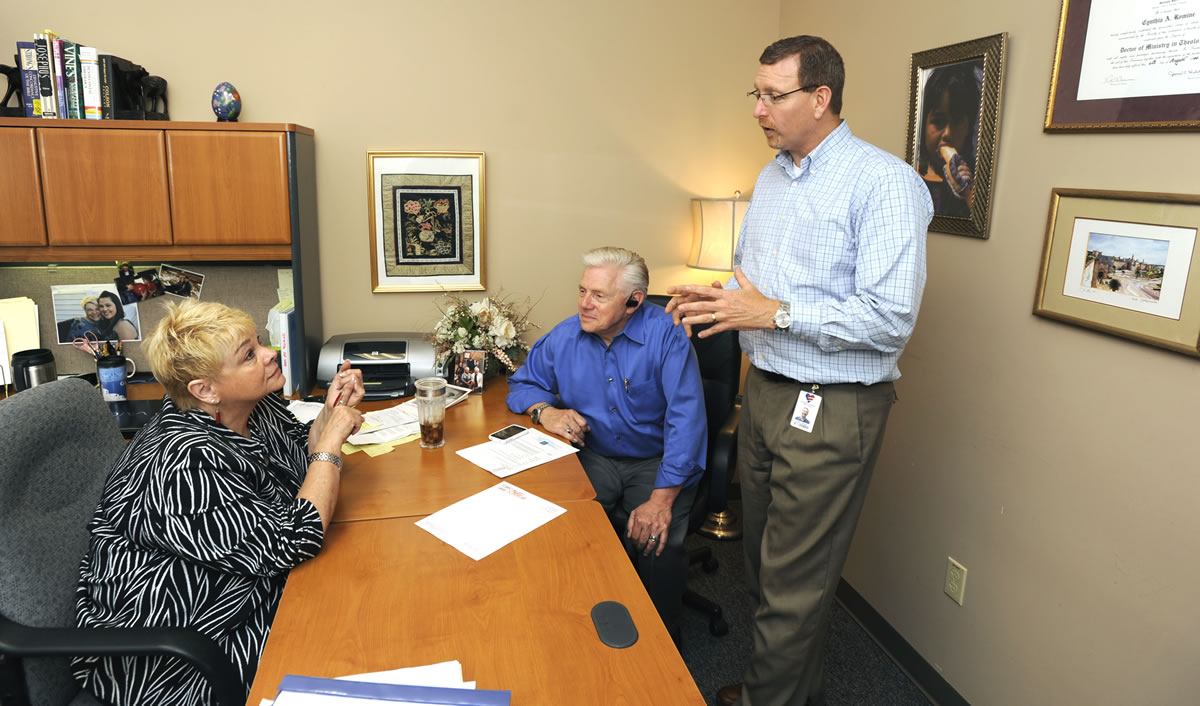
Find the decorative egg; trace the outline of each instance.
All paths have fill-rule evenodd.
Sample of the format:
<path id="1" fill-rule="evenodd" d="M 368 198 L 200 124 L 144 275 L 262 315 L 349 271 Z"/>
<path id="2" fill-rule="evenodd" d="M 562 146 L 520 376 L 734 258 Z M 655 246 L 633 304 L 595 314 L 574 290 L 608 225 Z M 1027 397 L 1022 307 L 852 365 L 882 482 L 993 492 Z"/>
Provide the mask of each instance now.
<path id="1" fill-rule="evenodd" d="M 241 110 L 242 104 L 240 96 L 236 88 L 230 82 L 222 82 L 215 87 L 212 96 L 212 108 L 219 122 L 236 122 Z"/>

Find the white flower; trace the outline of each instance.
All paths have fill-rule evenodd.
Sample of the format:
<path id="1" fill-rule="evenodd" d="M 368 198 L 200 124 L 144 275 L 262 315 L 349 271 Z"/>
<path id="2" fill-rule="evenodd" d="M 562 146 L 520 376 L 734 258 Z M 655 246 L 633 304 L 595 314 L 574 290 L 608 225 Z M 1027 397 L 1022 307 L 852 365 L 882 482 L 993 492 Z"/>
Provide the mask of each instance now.
<path id="1" fill-rule="evenodd" d="M 457 328 L 457 338 L 462 339 L 466 338 L 468 334 L 467 330 L 461 326 Z"/>
<path id="2" fill-rule="evenodd" d="M 470 305 L 469 309 L 472 315 L 477 316 L 485 310 L 490 308 L 490 302 L 488 298 L 486 298 Z"/>

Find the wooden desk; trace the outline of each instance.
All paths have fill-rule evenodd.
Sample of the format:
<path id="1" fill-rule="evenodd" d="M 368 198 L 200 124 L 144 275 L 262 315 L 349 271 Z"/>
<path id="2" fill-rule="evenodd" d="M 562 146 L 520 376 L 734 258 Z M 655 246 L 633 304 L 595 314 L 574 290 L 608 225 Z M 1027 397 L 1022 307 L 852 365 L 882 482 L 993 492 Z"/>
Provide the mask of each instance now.
<path id="1" fill-rule="evenodd" d="M 599 505 L 592 501 L 562 503 L 568 512 L 477 563 L 414 525 L 417 518 L 398 518 L 331 525 L 321 555 L 291 571 L 247 704 L 273 697 L 281 678 L 288 673 L 330 677 L 456 660 L 463 663 L 464 678 L 477 680 L 479 688 L 511 690 L 513 706 L 581 704 L 701 704 L 705 703 Z M 589 612 L 602 600 L 618 600 L 628 608 L 639 631 L 639 641 L 627 649 L 612 649 L 599 642 Z"/>
<path id="2" fill-rule="evenodd" d="M 497 484 L 500 479 L 457 455 L 456 450 L 485 442 L 489 433 L 513 423 L 529 426 L 529 418 L 509 412 L 506 407 L 507 380 L 500 378 L 488 382 L 483 395 L 474 395 L 446 410 L 445 446 L 437 450 L 422 449 L 416 440 L 399 446 L 392 452 L 373 458 L 361 452 L 345 456 L 340 491 L 333 522 L 339 522 L 429 515 L 453 503 Z M 595 493 L 576 457 L 572 455 L 519 473 L 505 479 L 524 490 L 556 504 L 570 501 L 595 499 Z M 398 401 L 391 400 L 384 402 L 366 402 L 358 406 L 365 411 L 392 406 Z"/>

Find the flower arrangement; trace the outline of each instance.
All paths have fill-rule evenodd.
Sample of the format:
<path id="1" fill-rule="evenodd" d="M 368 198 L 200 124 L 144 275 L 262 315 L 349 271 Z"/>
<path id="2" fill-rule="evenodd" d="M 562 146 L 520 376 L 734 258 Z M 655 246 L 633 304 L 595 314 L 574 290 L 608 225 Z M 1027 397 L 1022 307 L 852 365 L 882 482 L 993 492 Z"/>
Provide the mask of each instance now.
<path id="1" fill-rule="evenodd" d="M 499 372 L 493 361 L 510 371 L 516 371 L 530 346 L 520 337 L 531 328 L 538 328 L 526 318 L 532 306 L 528 299 L 519 303 L 513 302 L 502 292 L 471 304 L 459 295 L 444 295 L 449 304 L 442 310 L 443 316 L 435 327 L 431 338 L 438 360 L 443 361 L 466 350 L 482 350 L 490 354 L 484 368 L 487 373 Z"/>

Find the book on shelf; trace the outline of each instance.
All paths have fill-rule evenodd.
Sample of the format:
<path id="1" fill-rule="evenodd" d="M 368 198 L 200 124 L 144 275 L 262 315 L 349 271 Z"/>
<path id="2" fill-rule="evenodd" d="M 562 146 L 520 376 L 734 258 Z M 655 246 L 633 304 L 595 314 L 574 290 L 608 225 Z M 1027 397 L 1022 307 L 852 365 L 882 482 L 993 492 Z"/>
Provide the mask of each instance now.
<path id="1" fill-rule="evenodd" d="M 67 103 L 67 99 L 65 87 L 65 75 L 62 51 L 62 40 L 56 37 L 52 39 L 50 44 L 52 51 L 53 70 L 55 75 L 55 83 L 57 103 L 58 117 L 63 118 L 68 118 Z"/>
<path id="2" fill-rule="evenodd" d="M 41 102 L 38 75 L 36 52 L 33 42 L 17 42 L 16 64 L 21 72 L 25 115 L 29 118 L 41 118 Z"/>
<path id="3" fill-rule="evenodd" d="M 51 40 L 45 33 L 35 33 L 34 38 L 35 51 L 38 69 L 39 90 L 42 118 L 57 118 L 57 98 L 55 94 L 55 79 L 53 73 L 53 68 Z"/>
<path id="4" fill-rule="evenodd" d="M 83 113 L 86 119 L 101 119 L 100 73 L 97 48 L 79 45 L 77 52 L 78 59 L 80 66 L 80 81 Z"/>
<path id="5" fill-rule="evenodd" d="M 67 117 L 74 119 L 80 119 L 84 118 L 81 97 L 81 89 L 79 79 L 78 45 L 68 40 L 62 40 L 63 63 L 65 78 L 64 84 L 66 89 Z"/>
<path id="6" fill-rule="evenodd" d="M 112 98 L 113 82 L 112 71 L 113 73 L 112 56 L 107 54 L 98 55 L 100 103 L 102 120 L 113 119 L 113 103 Z"/>

